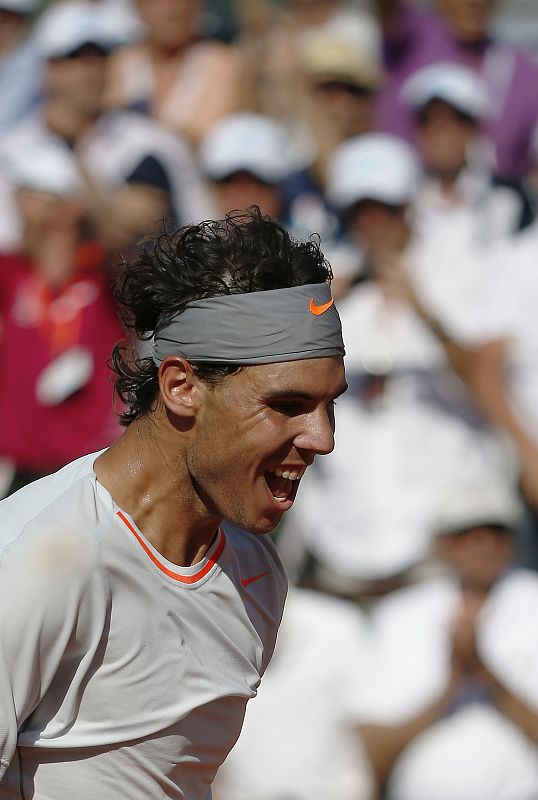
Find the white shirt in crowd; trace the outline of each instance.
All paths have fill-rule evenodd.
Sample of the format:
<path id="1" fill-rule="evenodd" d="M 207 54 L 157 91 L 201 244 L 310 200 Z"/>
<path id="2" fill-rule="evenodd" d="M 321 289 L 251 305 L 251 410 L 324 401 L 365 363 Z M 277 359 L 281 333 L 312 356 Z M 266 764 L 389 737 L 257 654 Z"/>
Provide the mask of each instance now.
<path id="1" fill-rule="evenodd" d="M 516 414 L 531 438 L 538 444 L 538 326 L 536 320 L 536 302 L 538 295 L 538 222 L 534 224 L 495 252 L 494 257 L 485 257 L 481 263 L 486 290 L 481 303 L 477 304 L 477 312 L 480 317 L 481 341 L 494 340 L 501 338 L 507 341 L 507 360 L 505 372 L 509 394 L 512 400 Z"/>
<path id="2" fill-rule="evenodd" d="M 163 559 L 97 480 L 92 468 L 96 454 L 82 458 L 10 497 L 0 503 L 1 556 L 0 575 L 0 797 L 13 800 L 31 796 L 37 800 L 114 800 L 160 798 L 207 800 L 215 773 L 239 735 L 247 700 L 253 697 L 272 653 L 284 603 L 286 580 L 270 538 L 221 528 L 205 558 L 191 567 L 180 567 Z"/>
<path id="3" fill-rule="evenodd" d="M 425 730 L 408 745 L 395 763 L 388 785 L 387 800 L 531 800 L 538 796 L 538 747 L 509 719 L 478 695 L 469 695 L 449 714 Z M 377 605 L 372 619 L 371 672 L 366 684 L 363 710 L 366 724 L 400 725 L 423 711 L 440 697 L 449 682 L 451 648 L 450 627 L 459 607 L 460 591 L 456 582 L 448 577 L 440 577 L 396 591 Z M 477 625 L 477 646 L 483 663 L 515 695 L 538 711 L 538 624 L 536 614 L 538 599 L 538 575 L 530 570 L 514 569 L 506 574 L 493 589 L 481 611 Z"/>
<path id="4" fill-rule="evenodd" d="M 366 623 L 360 611 L 348 602 L 306 589 L 290 588 L 273 660 L 265 675 L 256 700 L 249 704 L 242 733 L 219 773 L 214 793 L 216 800 L 368 800 L 372 791 L 371 775 L 358 732 L 361 711 L 368 646 Z"/>

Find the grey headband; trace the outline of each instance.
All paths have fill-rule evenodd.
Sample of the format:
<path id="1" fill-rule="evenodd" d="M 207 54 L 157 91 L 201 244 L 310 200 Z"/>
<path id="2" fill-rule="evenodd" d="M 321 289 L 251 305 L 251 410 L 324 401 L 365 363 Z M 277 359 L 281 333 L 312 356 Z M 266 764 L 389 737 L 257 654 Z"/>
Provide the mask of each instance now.
<path id="1" fill-rule="evenodd" d="M 216 362 L 241 365 L 271 363 L 330 356 L 341 356 L 345 355 L 340 319 L 332 299 L 328 284 L 310 284 L 289 288 L 214 297 L 191 302 L 185 309 L 161 329 L 155 332 L 153 359 L 158 366 L 166 356 L 180 354 L 192 362 Z"/>

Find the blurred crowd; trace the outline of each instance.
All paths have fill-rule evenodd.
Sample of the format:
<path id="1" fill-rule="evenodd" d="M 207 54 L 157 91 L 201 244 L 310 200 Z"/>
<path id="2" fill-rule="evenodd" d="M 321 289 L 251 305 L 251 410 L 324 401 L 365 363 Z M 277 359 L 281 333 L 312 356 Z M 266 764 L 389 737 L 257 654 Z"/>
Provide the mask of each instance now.
<path id="1" fill-rule="evenodd" d="M 334 272 L 333 289 L 343 323 L 349 391 L 337 401 L 335 450 L 310 469 L 276 539 L 292 583 L 274 658 L 255 700 L 248 706 L 244 730 L 214 786 L 214 800 L 537 800 L 538 790 L 538 219 L 538 54 L 508 42 L 493 22 L 496 0 L 372 0 L 361 4 L 334 0 L 235 0 L 222 18 L 199 0 L 0 0 L 0 497 L 82 455 L 105 447 L 119 434 L 107 361 L 113 344 L 124 335 L 113 309 L 112 290 L 117 267 L 151 233 L 257 205 L 302 239 L 317 235 Z"/>

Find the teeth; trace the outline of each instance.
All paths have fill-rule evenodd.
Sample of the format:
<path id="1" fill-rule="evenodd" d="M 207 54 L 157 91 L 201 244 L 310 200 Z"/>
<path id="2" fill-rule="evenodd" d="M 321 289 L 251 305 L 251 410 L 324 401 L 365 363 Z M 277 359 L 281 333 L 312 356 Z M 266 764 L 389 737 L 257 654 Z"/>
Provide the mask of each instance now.
<path id="1" fill-rule="evenodd" d="M 298 469 L 292 470 L 284 470 L 280 468 L 274 469 L 274 474 L 278 477 L 282 477 L 294 481 L 300 479 L 303 475 L 305 471 L 306 467 Z"/>

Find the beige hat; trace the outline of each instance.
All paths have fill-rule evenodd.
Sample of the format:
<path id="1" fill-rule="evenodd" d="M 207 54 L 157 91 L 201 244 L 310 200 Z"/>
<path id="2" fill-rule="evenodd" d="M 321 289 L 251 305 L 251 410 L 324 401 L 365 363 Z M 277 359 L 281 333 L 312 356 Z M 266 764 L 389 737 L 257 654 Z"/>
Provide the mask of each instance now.
<path id="1" fill-rule="evenodd" d="M 350 41 L 328 31 L 323 30 L 305 38 L 300 47 L 299 57 L 301 66 L 307 75 L 319 82 L 328 81 L 341 81 L 369 89 L 373 91 L 379 88 L 382 82 L 382 70 L 371 55 L 363 52 Z"/>
<path id="2" fill-rule="evenodd" d="M 492 478 L 449 486 L 439 499 L 432 521 L 432 535 L 454 534 L 477 526 L 488 525 L 500 526 L 512 531 L 517 527 L 523 511 L 522 505 L 516 493 L 510 486 L 498 479 Z"/>

